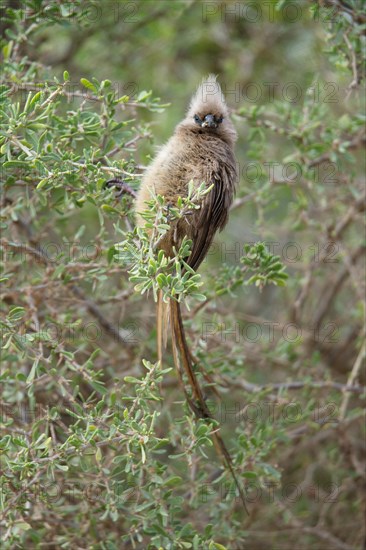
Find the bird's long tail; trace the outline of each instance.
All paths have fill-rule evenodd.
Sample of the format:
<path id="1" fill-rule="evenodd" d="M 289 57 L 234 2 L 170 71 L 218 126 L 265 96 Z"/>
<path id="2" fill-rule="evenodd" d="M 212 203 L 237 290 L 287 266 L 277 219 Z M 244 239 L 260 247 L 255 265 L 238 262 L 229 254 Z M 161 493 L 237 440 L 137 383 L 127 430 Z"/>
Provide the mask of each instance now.
<path id="1" fill-rule="evenodd" d="M 169 309 L 168 304 L 163 301 L 163 293 L 160 289 L 158 292 L 157 309 L 157 341 L 158 359 L 162 366 L 163 356 L 163 351 L 166 347 L 167 343 L 167 338 L 169 322 Z"/>
<path id="2" fill-rule="evenodd" d="M 180 307 L 180 304 L 174 300 L 170 300 L 170 313 L 172 329 L 172 345 L 174 361 L 178 374 L 180 378 L 187 401 L 191 409 L 198 418 L 203 418 L 209 420 L 215 420 L 208 408 L 202 391 L 193 368 L 190 351 L 186 340 Z M 235 473 L 231 456 L 218 430 L 212 433 L 213 440 L 218 454 L 224 466 L 229 470 L 231 475 L 238 490 L 244 509 L 248 514 L 244 492 Z M 191 390 L 191 396 L 187 391 L 186 387 L 183 381 L 183 373 L 187 376 Z"/>

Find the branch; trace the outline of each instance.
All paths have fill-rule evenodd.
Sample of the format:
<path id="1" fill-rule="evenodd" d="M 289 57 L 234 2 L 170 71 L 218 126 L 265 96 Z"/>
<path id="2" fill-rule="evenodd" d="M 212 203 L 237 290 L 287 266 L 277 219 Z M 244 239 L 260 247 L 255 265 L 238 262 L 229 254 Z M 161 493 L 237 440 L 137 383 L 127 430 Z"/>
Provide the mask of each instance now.
<path id="1" fill-rule="evenodd" d="M 359 79 L 357 68 L 357 62 L 355 53 L 352 45 L 346 33 L 344 33 L 343 36 L 351 55 L 351 63 L 353 75 L 353 79 L 347 88 L 347 93 L 344 101 L 348 101 L 353 89 L 357 88 L 358 85 L 360 80 Z"/>
<path id="2" fill-rule="evenodd" d="M 309 380 L 303 381 L 293 381 L 285 383 L 261 384 L 257 384 L 251 383 L 243 379 L 232 379 L 225 376 L 221 378 L 225 381 L 227 386 L 236 387 L 252 393 L 257 393 L 265 391 L 299 390 L 304 388 L 327 389 L 334 389 L 338 391 L 360 394 L 362 394 L 365 388 L 360 385 L 355 385 L 347 383 L 347 385 L 329 381 L 322 381 L 318 382 Z"/>
<path id="3" fill-rule="evenodd" d="M 330 287 L 329 280 L 327 283 L 323 293 L 324 298 L 319 307 L 314 318 L 314 327 L 319 328 L 332 303 L 335 296 L 339 291 L 341 287 L 350 274 L 348 267 L 344 267 L 332 285 Z M 366 247 L 362 244 L 351 256 L 350 260 L 351 264 L 355 264 L 358 258 L 366 251 Z"/>
<path id="4" fill-rule="evenodd" d="M 95 302 L 86 297 L 82 289 L 73 284 L 69 286 L 69 288 L 75 296 L 83 301 L 87 309 L 97 320 L 101 326 L 106 332 L 120 343 L 123 343 L 126 347 L 128 344 L 128 339 L 131 334 L 127 331 L 119 330 L 111 323 L 108 320 L 99 308 Z M 43 251 L 25 244 L 15 243 L 10 242 L 6 239 L 1 239 L 0 244 L 6 249 L 12 249 L 21 252 L 27 253 L 34 257 L 45 265 L 49 265 L 49 260 L 47 256 Z M 55 267 L 55 262 L 52 262 L 52 266 Z"/>
<path id="5" fill-rule="evenodd" d="M 365 340 L 364 342 L 354 364 L 351 372 L 348 379 L 346 387 L 344 389 L 345 394 L 342 402 L 340 407 L 339 418 L 341 420 L 345 419 L 346 412 L 348 405 L 350 397 L 349 393 L 349 388 L 353 385 L 359 374 L 365 354 L 366 347 Z"/>

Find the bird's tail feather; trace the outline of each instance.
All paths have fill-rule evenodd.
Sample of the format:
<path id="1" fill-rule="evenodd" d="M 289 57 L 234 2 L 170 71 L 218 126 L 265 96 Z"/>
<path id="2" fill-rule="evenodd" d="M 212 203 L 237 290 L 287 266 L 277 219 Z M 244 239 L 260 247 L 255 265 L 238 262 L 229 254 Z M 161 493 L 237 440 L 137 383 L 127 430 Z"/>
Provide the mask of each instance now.
<path id="1" fill-rule="evenodd" d="M 158 290 L 157 313 L 157 341 L 158 359 L 162 365 L 163 355 L 163 350 L 166 349 L 169 323 L 169 309 L 168 304 L 163 301 L 163 294 L 162 290 Z"/>
<path id="2" fill-rule="evenodd" d="M 210 420 L 214 420 L 207 406 L 203 393 L 196 376 L 191 359 L 191 354 L 185 336 L 184 328 L 180 308 L 180 304 L 174 300 L 170 300 L 170 308 L 172 331 L 172 345 L 174 362 L 188 403 L 196 417 Z M 238 490 L 244 509 L 248 514 L 244 492 L 235 473 L 232 460 L 229 452 L 218 430 L 212 433 L 214 443 L 218 454 L 225 467 L 229 470 L 231 475 Z M 188 394 L 183 379 L 184 372 L 186 374 L 191 388 L 191 395 Z"/>

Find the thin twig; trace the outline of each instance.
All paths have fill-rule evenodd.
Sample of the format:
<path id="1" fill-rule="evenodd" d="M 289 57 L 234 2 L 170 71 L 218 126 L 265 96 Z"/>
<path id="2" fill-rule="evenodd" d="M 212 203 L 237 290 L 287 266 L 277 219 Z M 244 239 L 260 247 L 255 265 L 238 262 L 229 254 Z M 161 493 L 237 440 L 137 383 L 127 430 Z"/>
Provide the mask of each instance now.
<path id="1" fill-rule="evenodd" d="M 353 76 L 353 80 L 352 81 L 347 88 L 347 93 L 345 99 L 346 103 L 347 102 L 353 90 L 358 87 L 359 79 L 357 69 L 357 62 L 355 53 L 352 45 L 346 33 L 344 33 L 343 36 L 351 55 L 351 63 Z"/>
<path id="2" fill-rule="evenodd" d="M 346 413 L 350 397 L 349 388 L 352 387 L 359 374 L 365 354 L 366 345 L 365 341 L 364 341 L 359 353 L 354 364 L 348 379 L 347 384 L 343 391 L 345 392 L 340 408 L 339 415 L 339 419 L 342 420 L 345 418 Z"/>
<path id="3" fill-rule="evenodd" d="M 251 393 L 258 393 L 264 391 L 278 391 L 278 392 L 290 390 L 299 390 L 304 388 L 327 389 L 333 389 L 344 392 L 362 394 L 365 390 L 364 386 L 349 384 L 345 385 L 340 383 L 329 381 L 319 381 L 319 382 L 310 380 L 298 381 L 293 381 L 284 383 L 258 384 L 250 383 L 242 378 L 233 380 L 233 379 L 226 377 L 221 378 L 224 380 L 227 386 L 240 388 Z"/>

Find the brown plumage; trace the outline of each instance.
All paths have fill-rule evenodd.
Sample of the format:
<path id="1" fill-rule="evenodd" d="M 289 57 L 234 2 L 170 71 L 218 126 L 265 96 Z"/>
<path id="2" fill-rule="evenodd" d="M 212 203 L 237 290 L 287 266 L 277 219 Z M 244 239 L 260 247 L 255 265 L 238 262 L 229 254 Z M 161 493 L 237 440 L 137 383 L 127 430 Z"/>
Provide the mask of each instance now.
<path id="1" fill-rule="evenodd" d="M 210 193 L 204 199 L 200 209 L 195 211 L 187 218 L 183 218 L 178 221 L 177 228 L 173 227 L 160 244 L 168 256 L 173 256 L 173 245 L 178 246 L 185 235 L 193 241 L 192 252 L 187 262 L 193 269 L 197 269 L 207 253 L 216 232 L 224 227 L 228 218 L 228 212 L 233 199 L 237 177 L 236 163 L 233 150 L 237 135 L 229 116 L 228 110 L 219 85 L 211 74 L 201 85 L 192 99 L 186 117 L 176 128 L 173 136 L 161 150 L 146 171 L 136 201 L 136 212 L 138 213 L 146 209 L 145 201 L 151 200 L 151 191 L 164 196 L 168 204 L 176 205 L 178 197 L 187 196 L 189 182 L 193 180 L 198 186 L 203 182 L 214 186 Z M 144 220 L 138 215 L 137 223 L 143 226 Z"/>
<path id="2" fill-rule="evenodd" d="M 191 211 L 189 215 L 171 223 L 171 228 L 159 242 L 159 246 L 169 258 L 174 256 L 173 246 L 177 251 L 185 235 L 192 240 L 192 248 L 187 264 L 196 270 L 205 257 L 217 230 L 222 230 L 228 219 L 228 212 L 233 200 L 237 178 L 237 174 L 234 147 L 237 135 L 231 120 L 221 89 L 214 76 L 210 75 L 199 87 L 192 99 L 185 119 L 177 126 L 172 137 L 160 151 L 145 173 L 136 200 L 137 224 L 143 226 L 145 222 L 139 213 L 146 210 L 146 201 L 150 201 L 153 193 L 164 196 L 167 204 L 176 206 L 178 197 L 186 197 L 188 193 L 188 185 L 191 180 L 197 187 L 204 182 L 213 189 L 202 199 L 199 209 Z M 172 327 L 172 344 L 174 361 L 178 371 L 188 403 L 198 418 L 212 419 L 193 367 L 194 360 L 186 341 L 179 303 L 170 299 L 169 310 Z M 217 449 L 224 463 L 229 468 L 238 489 L 245 508 L 244 494 L 234 471 L 230 455 L 218 431 L 214 431 L 213 438 Z M 167 311 L 160 292 L 158 301 L 157 316 L 158 354 L 161 361 L 162 355 L 163 325 L 167 325 Z M 187 391 L 183 383 L 183 372 L 185 372 L 191 388 L 191 396 Z"/>

